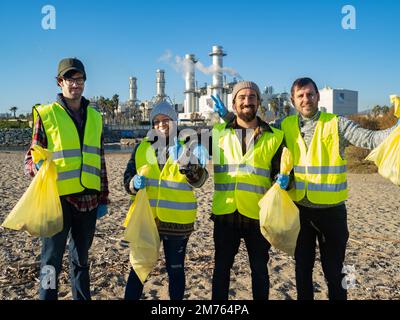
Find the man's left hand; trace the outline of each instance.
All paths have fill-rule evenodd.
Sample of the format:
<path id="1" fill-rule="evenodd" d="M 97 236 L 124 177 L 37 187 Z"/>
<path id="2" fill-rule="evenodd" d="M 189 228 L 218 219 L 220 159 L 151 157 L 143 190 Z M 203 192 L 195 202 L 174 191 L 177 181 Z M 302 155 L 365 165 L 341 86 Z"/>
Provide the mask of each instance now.
<path id="1" fill-rule="evenodd" d="M 108 212 L 108 206 L 105 204 L 101 204 L 98 206 L 97 213 L 97 218 L 99 219 L 106 215 Z"/>

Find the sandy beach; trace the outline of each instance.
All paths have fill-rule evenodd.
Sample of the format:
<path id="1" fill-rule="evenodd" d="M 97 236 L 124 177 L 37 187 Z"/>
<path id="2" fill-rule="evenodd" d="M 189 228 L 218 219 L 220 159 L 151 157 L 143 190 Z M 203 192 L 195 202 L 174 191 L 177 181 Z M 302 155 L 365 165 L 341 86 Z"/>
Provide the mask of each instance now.
<path id="1" fill-rule="evenodd" d="M 348 174 L 350 195 L 347 205 L 350 236 L 346 256 L 346 265 L 355 267 L 352 275 L 356 287 L 349 289 L 349 299 L 400 299 L 400 188 L 376 174 Z M 109 213 L 105 218 L 98 220 L 97 229 L 90 253 L 92 299 L 122 299 L 129 270 L 128 249 L 121 241 L 123 237 L 123 229 L 122 224 L 130 204 L 122 183 L 123 173 L 129 157 L 129 153 L 113 153 L 106 156 L 111 191 Z M 0 228 L 0 299 L 37 299 L 39 282 L 40 240 L 23 233 Z M 195 231 L 189 241 L 186 262 L 186 288 L 185 299 L 198 300 L 209 300 L 211 296 L 211 282 L 213 267 L 213 255 L 212 222 L 209 218 L 213 191 L 212 176 L 202 188 L 196 191 L 199 204 L 198 218 Z M 30 183 L 30 179 L 24 176 L 23 171 L 24 152 L 16 151 L 9 152 L 1 151 L 0 156 L 0 221 L 2 222 L 22 195 Z M 272 248 L 270 252 L 269 270 L 271 283 L 270 298 L 275 300 L 296 299 L 294 268 L 294 259 Z M 231 273 L 230 299 L 252 299 L 250 271 L 246 250 L 242 244 Z M 157 265 L 145 285 L 144 298 L 153 300 L 168 299 L 168 281 L 162 252 Z M 63 271 L 60 278 L 59 299 L 72 299 L 68 271 L 67 255 L 65 253 Z M 327 291 L 319 259 L 317 259 L 314 275 L 316 290 L 316 299 L 327 299 Z"/>

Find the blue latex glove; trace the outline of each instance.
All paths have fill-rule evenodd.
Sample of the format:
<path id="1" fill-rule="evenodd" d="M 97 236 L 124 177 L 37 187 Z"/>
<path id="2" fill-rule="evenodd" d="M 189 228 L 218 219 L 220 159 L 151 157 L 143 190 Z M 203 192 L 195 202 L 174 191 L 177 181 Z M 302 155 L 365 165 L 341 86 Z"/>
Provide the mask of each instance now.
<path id="1" fill-rule="evenodd" d="M 99 219 L 106 215 L 108 212 L 108 206 L 105 204 L 101 204 L 98 206 L 97 213 L 97 218 Z"/>
<path id="2" fill-rule="evenodd" d="M 220 117 L 225 117 L 228 112 L 228 111 L 224 104 L 221 100 L 218 94 L 217 97 L 214 97 L 212 94 L 211 97 L 213 100 L 215 104 L 214 105 L 214 112 L 216 112 L 218 113 Z"/>
<path id="3" fill-rule="evenodd" d="M 177 138 L 175 136 L 174 141 L 174 145 L 169 148 L 169 153 L 172 157 L 174 161 L 177 161 L 182 152 L 182 146 L 179 142 Z"/>
<path id="4" fill-rule="evenodd" d="M 202 166 L 204 168 L 207 164 L 209 157 L 209 155 L 207 149 L 203 146 L 199 144 L 199 145 L 196 146 L 193 151 L 193 155 L 197 158 L 198 162 L 198 164 Z"/>
<path id="5" fill-rule="evenodd" d="M 145 176 L 137 175 L 135 175 L 133 179 L 134 181 L 134 187 L 137 191 L 138 190 L 145 188 L 146 184 L 146 180 Z"/>
<path id="6" fill-rule="evenodd" d="M 44 161 L 42 160 L 39 161 L 39 162 L 35 164 L 37 170 L 39 170 L 42 165 Z"/>
<path id="7" fill-rule="evenodd" d="M 288 188 L 289 180 L 289 175 L 279 174 L 278 173 L 276 182 L 280 187 L 281 189 L 286 190 L 287 186 Z"/>
<path id="8" fill-rule="evenodd" d="M 400 126 L 400 117 L 397 123 L 397 126 Z"/>

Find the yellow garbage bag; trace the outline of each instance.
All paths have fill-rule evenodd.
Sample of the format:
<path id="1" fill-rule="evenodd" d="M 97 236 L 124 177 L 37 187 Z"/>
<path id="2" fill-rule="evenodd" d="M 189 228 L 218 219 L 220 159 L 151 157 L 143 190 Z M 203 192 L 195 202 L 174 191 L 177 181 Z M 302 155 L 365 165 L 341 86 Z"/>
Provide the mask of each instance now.
<path id="1" fill-rule="evenodd" d="M 63 218 L 62 209 L 59 197 L 57 185 L 57 173 L 55 165 L 52 160 L 52 153 L 46 149 L 39 146 L 34 146 L 32 152 L 33 161 L 37 164 L 40 160 L 44 160 L 38 172 L 23 195 L 2 224 L 3 227 L 15 230 L 27 231 L 31 236 L 50 237 L 60 232 L 63 228 Z"/>
<path id="2" fill-rule="evenodd" d="M 378 168 L 378 171 L 381 176 L 388 179 L 393 183 L 400 186 L 400 125 L 397 128 L 393 130 L 389 136 L 376 148 L 368 155 L 366 159 L 375 163 Z"/>
<path id="3" fill-rule="evenodd" d="M 259 214 L 260 218 L 260 228 L 263 235 L 275 248 L 279 249 L 292 256 L 294 255 L 297 240 L 300 229 L 299 210 L 290 197 L 287 191 L 281 189 L 279 185 L 276 182 L 268 191 L 259 202 L 260 210 Z M 285 147 L 282 154 L 280 172 L 283 174 L 289 175 L 293 167 L 293 161 L 290 151 Z"/>
<path id="4" fill-rule="evenodd" d="M 394 105 L 394 115 L 398 118 L 400 118 L 400 96 L 395 95 L 391 95 L 390 98 L 391 103 Z"/>
<path id="5" fill-rule="evenodd" d="M 123 225 L 125 228 L 127 227 L 131 218 L 133 212 L 135 201 L 134 201 L 130 207 L 130 209 L 129 209 L 125 219 Z M 150 166 L 148 165 L 144 165 L 138 169 L 138 174 L 146 177 L 148 175 L 150 168 Z M 132 199 L 135 200 L 136 198 L 136 196 L 132 196 Z"/>
<path id="6" fill-rule="evenodd" d="M 134 270 L 141 281 L 143 283 L 156 264 L 159 256 L 160 242 L 160 238 L 146 191 L 146 189 L 140 189 L 137 194 L 134 201 L 129 209 L 125 223 L 126 227 L 124 235 L 124 239 L 129 242 L 130 252 L 130 262 Z"/>

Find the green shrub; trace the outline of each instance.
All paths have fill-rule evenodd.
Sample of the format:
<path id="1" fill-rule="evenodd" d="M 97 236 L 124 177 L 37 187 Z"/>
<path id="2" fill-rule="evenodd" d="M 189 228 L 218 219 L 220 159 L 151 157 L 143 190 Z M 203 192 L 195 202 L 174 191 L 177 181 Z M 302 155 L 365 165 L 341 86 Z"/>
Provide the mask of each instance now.
<path id="1" fill-rule="evenodd" d="M 29 122 L 25 121 L 15 120 L 17 121 L 1 120 L 0 121 L 0 129 L 18 128 L 29 128 Z"/>

